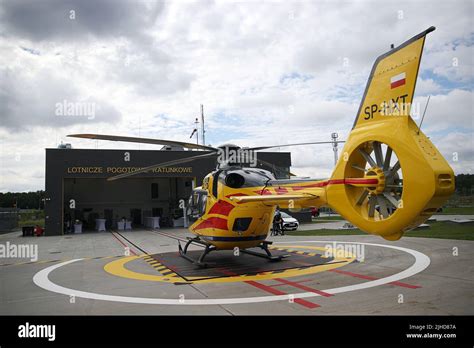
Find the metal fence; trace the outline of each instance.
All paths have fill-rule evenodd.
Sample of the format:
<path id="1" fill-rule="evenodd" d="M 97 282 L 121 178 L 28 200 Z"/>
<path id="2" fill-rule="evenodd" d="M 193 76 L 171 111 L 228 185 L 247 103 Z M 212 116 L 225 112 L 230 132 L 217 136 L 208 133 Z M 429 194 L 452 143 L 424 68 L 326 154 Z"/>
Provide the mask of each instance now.
<path id="1" fill-rule="evenodd" d="M 15 208 L 0 208 L 0 233 L 4 233 L 9 232 L 18 228 L 18 214 L 19 210 Z"/>

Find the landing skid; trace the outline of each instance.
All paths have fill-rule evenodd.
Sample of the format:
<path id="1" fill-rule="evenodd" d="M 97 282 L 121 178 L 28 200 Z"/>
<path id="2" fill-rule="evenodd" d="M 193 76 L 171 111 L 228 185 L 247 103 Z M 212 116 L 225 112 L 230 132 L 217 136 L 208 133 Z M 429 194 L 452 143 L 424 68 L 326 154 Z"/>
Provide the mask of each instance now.
<path id="1" fill-rule="evenodd" d="M 179 254 L 184 258 L 194 264 L 200 267 L 204 268 L 209 265 L 204 262 L 204 258 L 212 251 L 217 250 L 216 247 L 202 240 L 198 237 L 190 238 L 188 236 L 188 240 L 185 245 L 183 250 L 179 242 Z M 273 243 L 270 241 L 264 241 L 258 246 L 265 251 L 265 254 L 245 249 L 239 251 L 241 252 L 250 255 L 268 259 L 273 262 L 281 260 L 291 255 L 285 255 L 273 256 L 267 246 Z M 205 249 L 198 259 L 194 259 L 187 255 L 188 248 L 191 243 L 198 244 L 204 246 Z"/>

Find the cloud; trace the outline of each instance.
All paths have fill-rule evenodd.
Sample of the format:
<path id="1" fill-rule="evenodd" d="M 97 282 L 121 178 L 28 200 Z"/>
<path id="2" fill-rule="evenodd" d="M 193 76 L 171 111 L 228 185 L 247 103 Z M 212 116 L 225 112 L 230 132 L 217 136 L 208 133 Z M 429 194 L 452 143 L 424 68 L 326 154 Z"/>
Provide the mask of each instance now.
<path id="1" fill-rule="evenodd" d="M 100 38 L 127 36 L 140 36 L 142 30 L 153 24 L 163 7 L 163 2 L 157 2 L 153 3 L 137 1 L 115 0 L 84 0 L 80 1 L 68 0 L 45 0 L 40 2 L 32 0 L 22 1 L 7 0 L 2 3 L 1 19 L 3 35 L 29 39 L 33 41 L 49 40 L 53 41 L 86 40 L 91 36 L 102 37 Z"/>
<path id="2" fill-rule="evenodd" d="M 436 137 L 433 139 L 439 146 L 440 151 L 456 173 L 467 173 L 474 174 L 474 137 L 472 132 L 470 133 L 452 132 L 443 136 Z"/>
<path id="3" fill-rule="evenodd" d="M 7 0 L 0 3 L 0 132 L 5 144 L 0 157 L 8 161 L 10 149 L 22 149 L 22 153 L 34 153 L 30 161 L 6 162 L 13 172 L 6 176 L 1 190 L 30 188 L 29 180 L 40 188 L 44 182 L 29 175 L 28 167 L 44 168 L 44 147 L 56 147 L 60 140 L 70 142 L 76 147 L 156 149 L 150 145 L 116 143 L 65 138 L 66 134 L 85 132 L 143 136 L 188 141 L 200 104 L 204 104 L 207 126 L 206 141 L 215 145 L 229 141 L 248 146 L 321 140 L 329 140 L 331 132 L 338 132 L 341 140 L 346 138 L 354 120 L 373 61 L 393 44 L 397 45 L 432 25 L 438 29 L 427 37 L 416 97 L 422 111 L 429 94 L 431 98 L 423 129 L 440 148 L 453 140 L 448 134 L 472 132 L 472 53 L 474 38 L 472 27 L 472 1 L 459 1 L 454 5 L 438 1 L 404 2 L 390 0 L 381 6 L 375 1 L 319 2 L 239 2 L 217 1 L 212 2 L 79 1 L 19 1 Z M 333 168 L 333 154 L 330 145 L 282 149 L 292 151 L 293 171 L 303 175 L 328 176 Z M 95 118 L 54 116 L 56 104 L 64 101 L 96 103 L 100 108 Z M 457 172 L 471 170 L 468 161 L 454 163 Z M 75 20 L 70 19 L 71 10 L 75 11 Z M 451 148 L 442 153 L 450 154 Z"/>
<path id="4" fill-rule="evenodd" d="M 455 89 L 446 94 L 433 95 L 430 99 L 425 118 L 423 122 L 423 127 L 425 132 L 437 132 L 455 127 L 459 128 L 463 128 L 472 132 L 474 128 L 473 110 L 474 92 L 459 89 Z M 418 103 L 420 114 L 421 115 L 427 102 L 427 96 L 415 98 L 415 103 Z M 420 118 L 416 118 L 417 122 L 420 122 Z"/>
<path id="5" fill-rule="evenodd" d="M 437 49 L 430 52 L 429 59 L 423 59 L 423 69 L 427 71 L 429 69 L 435 74 L 448 80 L 448 81 L 462 83 L 471 83 L 471 87 L 474 80 L 474 61 L 472 57 L 474 56 L 474 46 L 471 45 L 474 39 L 471 39 L 469 43 L 464 43 L 470 46 L 457 44 L 455 41 L 442 46 Z"/>
<path id="6" fill-rule="evenodd" d="M 54 49 L 57 55 L 65 56 L 65 60 L 72 58 L 83 60 L 87 63 L 93 63 L 95 68 L 106 73 L 108 79 L 124 85 L 124 88 L 132 87 L 136 93 L 146 95 L 156 95 L 173 93 L 178 90 L 187 89 L 192 81 L 192 74 L 173 67 L 171 63 L 173 59 L 160 46 L 149 32 L 152 27 L 159 24 L 159 20 L 164 10 L 165 2 L 150 2 L 117 0 L 103 0 L 67 1 L 48 0 L 43 2 L 31 1 L 5 1 L 0 11 L 1 25 L 0 29 L 3 37 L 12 40 L 22 40 L 29 45 L 21 48 L 32 54 L 40 53 L 39 47 L 43 47 L 51 54 Z"/>
<path id="7" fill-rule="evenodd" d="M 429 79 L 424 79 L 420 77 L 419 77 L 416 84 L 416 94 L 417 96 L 421 96 L 433 94 L 440 94 L 438 93 L 442 91 L 442 86 L 432 79 L 428 78 Z"/>
<path id="8" fill-rule="evenodd" d="M 121 116 L 117 110 L 106 102 L 99 100 L 92 96 L 83 93 L 75 86 L 73 81 L 59 76 L 53 71 L 47 69 L 31 74 L 16 68 L 5 67 L 0 70 L 0 78 L 2 82 L 0 89 L 0 113 L 2 120 L 1 127 L 16 131 L 30 129 L 35 126 L 50 127 L 65 127 L 79 123 L 94 123 L 98 122 L 109 123 L 117 122 Z"/>

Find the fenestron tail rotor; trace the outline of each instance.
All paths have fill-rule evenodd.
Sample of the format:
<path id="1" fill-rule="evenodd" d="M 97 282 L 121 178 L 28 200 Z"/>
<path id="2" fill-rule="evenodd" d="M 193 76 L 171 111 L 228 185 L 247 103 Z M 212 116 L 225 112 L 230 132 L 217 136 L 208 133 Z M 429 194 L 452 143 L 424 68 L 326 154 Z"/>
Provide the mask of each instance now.
<path id="1" fill-rule="evenodd" d="M 403 178 L 400 163 L 396 155 L 391 147 L 383 143 L 376 141 L 372 141 L 361 144 L 349 159 L 350 169 L 348 173 L 351 177 L 371 179 L 375 179 L 375 185 L 369 181 L 364 185 L 359 184 L 348 189 L 352 197 L 356 209 L 365 219 L 375 221 L 386 219 L 393 215 L 402 205 L 403 185 Z"/>

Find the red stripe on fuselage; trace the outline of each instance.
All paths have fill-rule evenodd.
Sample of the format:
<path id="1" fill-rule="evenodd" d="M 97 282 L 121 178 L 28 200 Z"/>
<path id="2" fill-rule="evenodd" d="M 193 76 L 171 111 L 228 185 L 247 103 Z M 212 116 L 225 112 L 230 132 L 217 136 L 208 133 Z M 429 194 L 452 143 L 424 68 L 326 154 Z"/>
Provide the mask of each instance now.
<path id="1" fill-rule="evenodd" d="M 259 195 L 272 195 L 272 192 L 270 190 L 266 189 L 265 190 L 261 189 L 263 190 L 253 191 L 255 192 Z"/>
<path id="2" fill-rule="evenodd" d="M 310 185 L 300 186 L 290 186 L 295 190 L 301 190 L 309 188 L 318 187 L 324 187 L 329 185 L 342 184 L 370 184 L 377 185 L 378 183 L 378 179 L 366 179 L 360 178 L 362 179 L 333 179 L 315 183 Z"/>
<path id="3" fill-rule="evenodd" d="M 216 214 L 223 215 L 227 216 L 234 208 L 234 205 L 222 200 L 218 200 L 218 202 L 213 205 L 209 211 L 208 214 Z"/>
<path id="4" fill-rule="evenodd" d="M 194 228 L 194 230 L 198 230 L 208 228 L 213 228 L 225 230 L 228 230 L 227 223 L 227 219 L 220 218 L 216 217 L 210 217 L 202 222 Z"/>
<path id="5" fill-rule="evenodd" d="M 279 194 L 284 194 L 288 193 L 288 189 L 284 187 L 277 187 L 279 188 L 275 188 L 276 193 Z"/>

